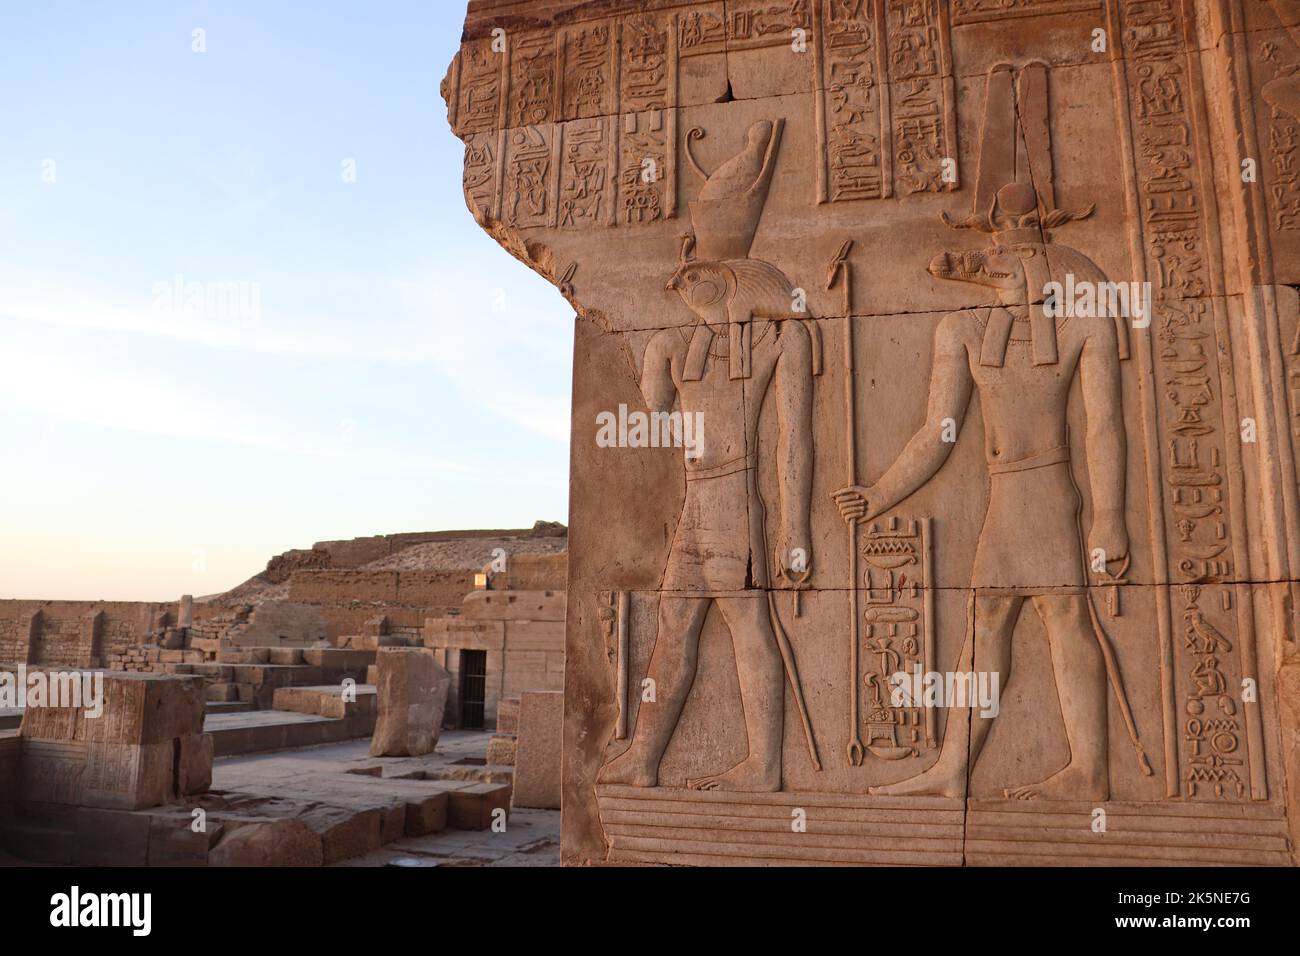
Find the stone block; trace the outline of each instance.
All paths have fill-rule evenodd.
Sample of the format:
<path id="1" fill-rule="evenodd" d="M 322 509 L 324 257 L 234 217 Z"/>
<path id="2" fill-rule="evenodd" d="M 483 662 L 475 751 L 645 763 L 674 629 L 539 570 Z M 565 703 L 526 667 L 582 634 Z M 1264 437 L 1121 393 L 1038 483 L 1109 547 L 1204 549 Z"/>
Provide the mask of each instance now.
<path id="1" fill-rule="evenodd" d="M 126 811 L 82 807 L 77 810 L 76 827 L 75 863 L 79 866 L 137 867 L 147 865 L 150 839 L 151 819 L 148 814 Z"/>
<path id="2" fill-rule="evenodd" d="M 386 809 L 375 806 L 360 809 L 334 806 L 324 806 L 311 809 L 298 818 L 319 835 L 322 842 L 323 861 L 326 865 L 366 854 L 383 845 L 383 826 Z"/>
<path id="3" fill-rule="evenodd" d="M 214 742 L 211 734 L 193 734 L 178 738 L 180 753 L 176 790 L 178 797 L 190 796 L 205 793 L 211 788 L 214 753 Z"/>
<path id="4" fill-rule="evenodd" d="M 514 788 L 514 806 L 560 810 L 563 706 L 563 693 L 525 692 L 520 699 L 520 729 L 516 754 Z"/>
<path id="5" fill-rule="evenodd" d="M 488 744 L 486 756 L 487 764 L 495 766 L 512 766 L 516 763 L 517 737 L 513 734 L 503 734 L 499 733 L 492 736 Z"/>
<path id="6" fill-rule="evenodd" d="M 449 795 L 447 791 L 437 791 L 426 796 L 408 799 L 405 805 L 405 836 L 421 836 L 445 830 L 448 822 Z"/>
<path id="7" fill-rule="evenodd" d="M 378 713 L 371 749 L 372 756 L 413 756 L 432 752 L 440 735 L 442 719 L 451 678 L 436 661 L 434 653 L 424 648 L 384 648 L 378 654 Z"/>
<path id="8" fill-rule="evenodd" d="M 224 833 L 208 855 L 209 866 L 248 867 L 315 867 L 324 864 L 323 840 L 322 835 L 302 820 L 290 817 L 226 823 Z"/>
<path id="9" fill-rule="evenodd" d="M 516 697 L 504 697 L 499 700 L 497 706 L 497 722 L 496 729 L 498 733 L 507 734 L 518 734 L 520 700 Z"/>
<path id="10" fill-rule="evenodd" d="M 507 784 L 481 783 L 448 791 L 448 824 L 455 829 L 480 831 L 489 829 L 492 825 L 497 811 L 502 811 L 508 818 L 511 798 L 511 787 Z"/>

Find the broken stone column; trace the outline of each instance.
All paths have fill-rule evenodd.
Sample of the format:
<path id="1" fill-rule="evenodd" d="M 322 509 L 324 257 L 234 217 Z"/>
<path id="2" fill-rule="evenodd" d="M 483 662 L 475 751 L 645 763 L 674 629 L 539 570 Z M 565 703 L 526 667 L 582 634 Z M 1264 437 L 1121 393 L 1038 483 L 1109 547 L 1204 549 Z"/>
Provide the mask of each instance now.
<path id="1" fill-rule="evenodd" d="M 377 660 L 378 717 L 371 746 L 371 756 L 415 756 L 431 752 L 437 744 L 451 677 L 437 662 L 433 651 L 425 648 L 379 648 Z"/>
<path id="2" fill-rule="evenodd" d="M 193 626 L 193 599 L 192 595 L 184 595 L 180 600 L 178 614 L 178 627 L 183 628 L 188 628 Z"/>
<path id="3" fill-rule="evenodd" d="M 204 706 L 202 678 L 186 676 L 96 672 L 73 672 L 62 677 L 82 679 L 81 700 L 67 694 L 42 706 L 27 706 L 22 722 L 21 799 L 26 802 L 49 803 L 129 810 L 150 808 L 206 791 L 210 785 L 213 750 L 211 736 L 203 734 Z M 102 698 L 95 700 L 96 688 L 102 688 Z"/>

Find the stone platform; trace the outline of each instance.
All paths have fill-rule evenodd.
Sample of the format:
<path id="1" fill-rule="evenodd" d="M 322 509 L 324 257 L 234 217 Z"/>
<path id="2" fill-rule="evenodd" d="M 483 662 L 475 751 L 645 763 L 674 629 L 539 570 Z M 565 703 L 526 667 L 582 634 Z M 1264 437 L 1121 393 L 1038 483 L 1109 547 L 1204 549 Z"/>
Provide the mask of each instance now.
<path id="1" fill-rule="evenodd" d="M 1198 803 L 1062 802 L 915 797 L 878 797 L 809 793 L 744 794 L 604 785 L 596 787 L 601 822 L 610 839 L 610 861 L 686 865 L 796 865 L 801 864 L 1062 866 L 1289 865 L 1286 819 L 1278 807 Z M 1097 806 L 1106 812 L 1106 831 L 1094 831 L 1092 824 Z M 792 825 L 796 809 L 805 812 L 806 830 L 798 833 Z"/>

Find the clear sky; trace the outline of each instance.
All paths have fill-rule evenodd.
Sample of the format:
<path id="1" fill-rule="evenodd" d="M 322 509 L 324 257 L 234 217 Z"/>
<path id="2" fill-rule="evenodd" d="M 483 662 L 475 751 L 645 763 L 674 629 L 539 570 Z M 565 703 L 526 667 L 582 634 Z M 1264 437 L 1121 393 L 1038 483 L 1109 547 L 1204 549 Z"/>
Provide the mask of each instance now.
<path id="1" fill-rule="evenodd" d="M 324 539 L 433 529 L 528 526 L 536 519 L 566 520 L 572 312 L 555 290 L 503 251 L 473 223 L 460 191 L 461 145 L 449 132 L 438 86 L 458 44 L 465 0 L 212 0 L 134 0 L 122 3 L 0 0 L 0 441 L 0 597 L 169 600 L 225 590 L 261 569 L 271 554 Z"/>

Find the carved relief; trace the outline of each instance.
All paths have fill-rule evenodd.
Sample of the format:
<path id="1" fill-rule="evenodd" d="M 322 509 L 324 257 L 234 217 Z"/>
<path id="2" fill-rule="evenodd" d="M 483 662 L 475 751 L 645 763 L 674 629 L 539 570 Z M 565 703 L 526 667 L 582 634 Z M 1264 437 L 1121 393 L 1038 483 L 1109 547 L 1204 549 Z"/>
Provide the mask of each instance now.
<path id="1" fill-rule="evenodd" d="M 727 34 L 727 23 L 724 4 L 718 2 L 694 7 L 678 14 L 676 18 L 676 33 L 678 49 L 683 57 L 723 52 L 726 46 Z"/>
<path id="2" fill-rule="evenodd" d="M 614 27 L 609 21 L 568 29 L 560 34 L 562 90 L 564 119 L 577 119 L 610 115 L 614 110 Z"/>
<path id="3" fill-rule="evenodd" d="M 1282 642 L 1294 654 L 1293 609 L 1255 574 L 1295 566 L 1293 537 L 1275 538 L 1295 507 L 1267 500 L 1289 480 L 1273 459 L 1300 430 L 1300 378 L 1294 321 L 1243 299 L 1288 295 L 1284 241 L 1299 228 L 1300 48 L 1273 13 L 1296 2 L 1143 0 L 714 0 L 705 3 L 565 4 L 513 39 L 508 69 L 463 52 L 445 87 L 454 126 L 466 142 L 466 194 L 503 244 L 530 257 L 579 310 L 574 387 L 573 519 L 587 552 L 571 565 L 566 717 L 566 853 L 578 862 L 763 863 L 1290 862 L 1294 845 L 1277 768 L 1287 759 L 1268 672 Z M 594 451 L 589 416 L 643 401 L 649 415 L 704 415 L 703 449 Z M 998 676 L 1005 706 L 989 715 L 954 699 L 893 692 L 900 674 Z M 1068 315 L 1047 307 L 1051 285 L 1137 285 L 1150 280 L 1150 309 Z M 1238 191 L 1237 162 L 1258 158 L 1260 185 Z M 1104 838 L 1088 828 L 1095 808 L 1116 809 Z M 770 47 L 780 64 L 754 82 L 768 58 L 724 54 Z M 1092 25 L 1106 29 L 1109 51 L 1083 52 Z M 807 60 L 776 50 L 809 29 Z M 1236 433 L 1247 415 L 1267 440 L 1254 447 Z M 474 37 L 498 19 L 476 4 Z M 792 804 L 807 813 L 808 832 L 790 830 Z"/>
<path id="4" fill-rule="evenodd" d="M 661 584 L 658 629 L 647 672 L 656 697 L 639 708 L 630 746 L 605 765 L 600 783 L 652 787 L 659 782 L 660 762 L 674 735 L 694 679 L 694 664 L 705 616 L 715 604 L 731 632 L 745 718 L 748 755 L 731 769 L 687 781 L 691 789 L 772 792 L 782 788 L 783 684 L 789 680 L 813 765 L 821 766 L 792 649 L 771 590 L 781 581 L 793 581 L 812 566 L 808 516 L 812 466 L 811 424 L 812 378 L 820 364 L 810 336 L 794 309 L 793 285 L 777 267 L 749 256 L 779 153 L 784 122 L 754 123 L 742 151 L 707 175 L 697 200 L 690 204 L 693 234 L 686 258 L 667 283 L 696 317 L 693 327 L 664 329 L 651 338 L 641 370 L 641 389 L 650 410 L 702 416 L 710 425 L 706 443 L 685 458 L 686 493 Z M 775 463 L 760 460 L 755 449 L 760 418 L 768 406 L 777 405 L 780 450 Z M 770 541 L 757 472 L 775 470 L 780 494 L 772 509 L 779 530 Z"/>
<path id="5" fill-rule="evenodd" d="M 1207 706 L 1204 689 L 1221 681 L 1240 688 L 1242 676 L 1254 676 L 1252 626 L 1232 583 L 1236 561 L 1227 475 L 1232 423 L 1227 426 L 1219 364 L 1223 317 L 1216 314 L 1212 293 L 1194 103 L 1199 94 L 1192 76 L 1181 4 L 1171 0 L 1121 3 L 1124 48 L 1136 151 L 1138 207 L 1154 299 L 1158 423 L 1168 457 L 1163 502 L 1169 534 L 1167 557 L 1172 580 L 1199 586 L 1179 588 L 1175 613 L 1199 626 L 1172 641 L 1173 672 L 1165 671 L 1165 686 L 1176 698 L 1166 702 L 1167 772 L 1171 794 L 1202 798 L 1243 799 L 1248 795 L 1231 782 L 1236 772 L 1216 758 L 1250 750 L 1252 784 L 1259 797 L 1264 786 L 1258 751 L 1262 743 L 1257 703 L 1238 709 L 1229 699 L 1214 706 L 1214 733 L 1207 739 Z M 1224 638 L 1207 655 L 1204 635 L 1211 629 Z M 1178 751 L 1170 753 L 1168 736 L 1178 737 Z"/>
<path id="6" fill-rule="evenodd" d="M 557 119 L 556 98 L 557 63 L 554 38 L 549 32 L 523 35 L 515 41 L 511 49 L 512 60 L 509 115 L 509 126 L 516 127 L 549 123 Z"/>
<path id="7" fill-rule="evenodd" d="M 618 205 L 616 220 L 621 224 L 647 223 L 674 217 L 676 211 L 677 93 L 677 40 L 669 21 L 649 15 L 628 17 L 622 22 L 620 83 L 621 129 L 618 148 Z"/>
<path id="8" fill-rule="evenodd" d="M 772 46 L 789 46 L 795 36 L 794 30 L 805 30 L 811 40 L 811 0 L 731 0 L 727 5 L 727 36 L 729 49 L 748 49 Z"/>
<path id="9" fill-rule="evenodd" d="M 822 41 L 816 60 L 821 89 L 817 102 L 819 131 L 818 194 L 819 202 L 879 198 L 891 196 L 896 185 L 905 194 L 956 189 L 956 122 L 951 72 L 952 56 L 945 4 L 935 0 L 825 0 L 818 6 Z"/>
<path id="10" fill-rule="evenodd" d="M 1027 598 L 1047 630 L 1056 687 L 1072 690 L 1057 696 L 1069 744 L 1069 763 L 1040 782 L 1006 789 L 1010 797 L 1105 800 L 1108 796 L 1107 683 L 1121 706 L 1143 773 L 1150 774 L 1112 649 L 1090 594 L 1083 528 L 1079 525 L 1066 422 L 1070 382 L 1078 375 L 1089 425 L 1087 437 L 1094 515 L 1086 547 L 1103 555 L 1102 578 L 1119 577 L 1127 566 L 1128 535 L 1124 520 L 1126 440 L 1119 375 L 1120 348 L 1113 320 L 1085 321 L 1052 315 L 1044 306 L 1048 282 L 1063 282 L 1067 273 L 1091 281 L 1106 281 L 1099 268 L 1080 252 L 1045 238 L 1042 224 L 1061 224 L 1091 213 L 1067 213 L 1056 206 L 1051 169 L 1046 65 L 1032 62 L 1015 73 L 1008 64 L 996 66 L 988 79 L 979 177 L 972 216 L 954 225 L 987 231 L 993 240 L 988 251 L 940 253 L 929 266 L 936 278 L 980 284 L 996 291 L 999 306 L 951 313 L 936 332 L 927 422 L 874 485 L 842 488 L 834 497 L 849 525 L 889 512 L 937 474 L 956 443 L 941 436 L 946 422 L 959 429 L 974 391 L 980 394 L 990 488 L 972 574 L 971 625 L 955 671 L 990 671 L 1003 686 L 1011 664 L 1011 642 Z M 974 709 L 950 722 L 938 760 L 918 777 L 871 789 L 872 794 L 962 796 L 997 713 Z M 1035 529 L 1033 542 L 1023 539 L 1022 522 Z"/>
<path id="11" fill-rule="evenodd" d="M 594 226 L 613 224 L 615 210 L 613 200 L 614 163 L 610 120 L 605 118 L 567 122 L 562 128 L 561 166 L 559 194 L 558 225 L 565 227 Z"/>
<path id="12" fill-rule="evenodd" d="M 938 0 L 890 0 L 888 10 L 889 79 L 892 85 L 890 101 L 894 152 L 894 168 L 900 189 L 906 194 L 956 189 L 956 124 L 951 77 L 952 59 L 945 5 Z M 949 160 L 945 179 L 944 158 Z"/>
<path id="13" fill-rule="evenodd" d="M 889 142 L 888 95 L 883 0 L 823 0 L 817 5 L 820 16 L 820 43 L 814 45 L 819 81 L 817 109 L 819 157 L 817 171 L 817 194 L 819 202 L 880 198 L 892 195 L 892 148 Z"/>
<path id="14" fill-rule="evenodd" d="M 913 693 L 911 684 L 904 694 L 890 695 L 895 675 L 918 675 L 917 684 L 933 669 L 934 590 L 930 519 L 904 519 L 894 516 L 887 520 L 870 522 L 863 530 L 860 551 L 863 567 L 863 610 L 862 647 L 858 657 L 865 665 L 855 677 L 866 689 L 867 703 L 860 740 L 869 752 L 882 759 L 897 760 L 936 746 L 934 707 Z"/>
<path id="15" fill-rule="evenodd" d="M 458 73 L 455 108 L 455 131 L 459 135 L 492 131 L 502 128 L 501 107 L 505 56 L 491 50 L 491 40 L 487 38 L 463 44 L 458 60 Z"/>
<path id="16" fill-rule="evenodd" d="M 556 219 L 554 178 L 558 170 L 557 158 L 553 153 L 559 149 L 555 126 L 532 126 L 505 131 L 507 143 L 501 216 L 507 224 L 522 228 L 555 225 Z"/>
<path id="17" fill-rule="evenodd" d="M 1273 75 L 1262 87 L 1261 93 L 1267 105 L 1265 132 L 1265 144 L 1268 154 L 1268 186 L 1273 227 L 1280 231 L 1300 230 L 1300 132 L 1300 53 L 1295 49 L 1283 50 L 1272 39 L 1262 39 L 1257 44 L 1258 58 Z M 1300 48 L 1300 25 L 1293 25 L 1290 32 Z"/>
<path id="18" fill-rule="evenodd" d="M 1100 14 L 1103 0 L 953 0 L 953 22 L 959 24 L 1006 18 L 1025 17 L 1052 14 L 1087 12 Z"/>
<path id="19" fill-rule="evenodd" d="M 499 138 L 496 133 L 479 133 L 466 135 L 463 184 L 468 203 L 479 222 L 498 216 L 498 175 L 499 171 L 498 154 Z"/>

